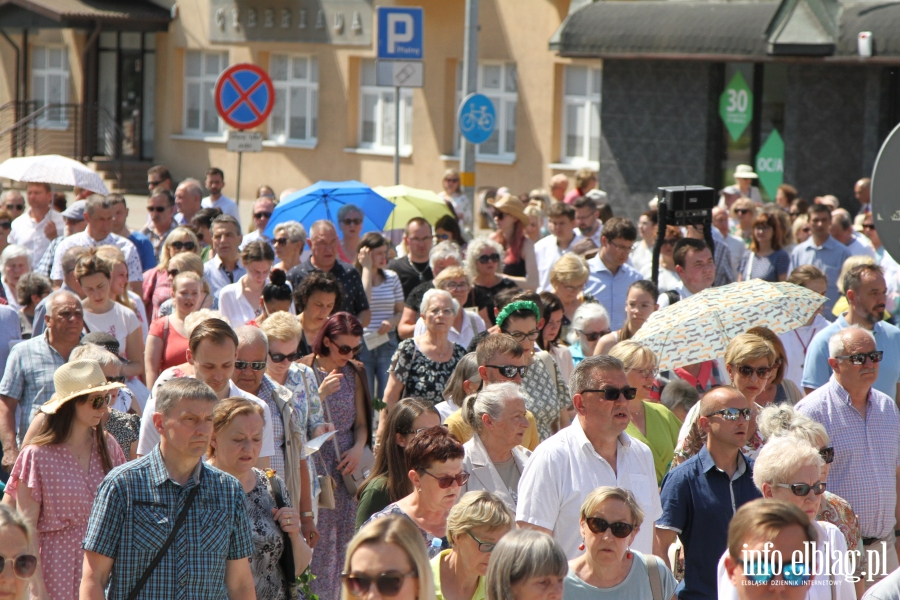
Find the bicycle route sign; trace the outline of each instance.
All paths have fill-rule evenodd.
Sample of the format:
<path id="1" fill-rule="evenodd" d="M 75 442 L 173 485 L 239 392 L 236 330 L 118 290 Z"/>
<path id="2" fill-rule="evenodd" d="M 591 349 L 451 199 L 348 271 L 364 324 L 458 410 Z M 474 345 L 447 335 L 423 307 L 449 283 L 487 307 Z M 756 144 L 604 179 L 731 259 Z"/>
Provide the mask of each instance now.
<path id="1" fill-rule="evenodd" d="M 232 66 L 221 73 L 217 80 L 214 94 L 217 111 L 220 116 L 228 125 L 240 130 L 251 129 L 260 125 L 267 119 L 274 105 L 275 93 L 272 81 L 268 74 L 258 66 L 246 62 Z"/>
<path id="2" fill-rule="evenodd" d="M 472 144 L 481 144 L 488 140 L 493 133 L 496 125 L 496 112 L 492 102 L 486 95 L 476 93 L 468 96 L 464 99 L 459 109 L 458 120 L 460 130 L 464 138 Z"/>

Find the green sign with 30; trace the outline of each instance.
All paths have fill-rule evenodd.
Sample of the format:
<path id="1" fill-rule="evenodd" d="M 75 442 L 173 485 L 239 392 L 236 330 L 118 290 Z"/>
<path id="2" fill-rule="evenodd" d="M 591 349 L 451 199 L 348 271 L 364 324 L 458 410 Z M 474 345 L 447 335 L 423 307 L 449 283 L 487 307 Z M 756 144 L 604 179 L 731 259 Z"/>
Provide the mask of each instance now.
<path id="1" fill-rule="evenodd" d="M 746 81 L 739 70 L 728 84 L 720 97 L 720 105 L 719 109 L 720 115 L 733 141 L 738 140 L 752 120 L 753 95 Z"/>

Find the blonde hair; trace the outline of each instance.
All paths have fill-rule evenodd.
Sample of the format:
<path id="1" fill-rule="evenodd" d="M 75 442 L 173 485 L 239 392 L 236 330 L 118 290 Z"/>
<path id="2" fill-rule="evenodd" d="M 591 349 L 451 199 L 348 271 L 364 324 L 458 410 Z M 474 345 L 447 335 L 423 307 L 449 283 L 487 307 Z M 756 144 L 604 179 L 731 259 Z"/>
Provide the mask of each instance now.
<path id="1" fill-rule="evenodd" d="M 170 232 L 167 236 L 159 252 L 159 257 L 158 266 L 160 271 L 167 271 L 170 261 L 173 257 L 171 243 L 174 241 L 183 241 L 183 236 L 187 236 L 194 244 L 194 250 L 178 253 L 181 254 L 193 254 L 199 258 L 201 250 L 199 240 L 194 232 L 186 226 L 179 226 Z"/>
<path id="2" fill-rule="evenodd" d="M 472 282 L 471 279 L 462 266 L 449 266 L 442 270 L 433 280 L 434 288 L 441 289 L 441 284 L 442 284 L 449 279 L 453 279 L 461 277 L 464 277 L 469 285 L 471 286 Z"/>
<path id="3" fill-rule="evenodd" d="M 210 319 L 219 319 L 231 326 L 230 320 L 217 310 L 205 309 L 200 309 L 189 314 L 184 320 L 185 336 L 190 339 L 191 334 L 196 327 L 203 322 Z"/>
<path id="4" fill-rule="evenodd" d="M 875 261 L 872 257 L 865 255 L 857 255 L 849 257 L 845 260 L 842 266 L 839 277 L 836 283 L 838 289 L 842 294 L 846 294 L 843 283 L 846 274 L 855 267 L 863 265 L 874 265 Z"/>
<path id="5" fill-rule="evenodd" d="M 168 266 L 169 268 L 178 269 L 179 272 L 188 270 L 196 273 L 202 277 L 204 272 L 203 269 L 203 261 L 198 255 L 188 252 L 182 252 L 170 259 Z"/>
<path id="6" fill-rule="evenodd" d="M 179 281 L 190 280 L 199 283 L 203 289 L 205 283 L 201 276 L 191 270 L 186 270 L 186 271 L 178 273 L 172 281 L 172 287 L 173 293 L 176 292 L 179 287 Z"/>
<path id="7" fill-rule="evenodd" d="M 758 499 L 740 506 L 729 524 L 728 535 L 728 553 L 734 561 L 741 561 L 744 544 L 755 542 L 771 542 L 786 528 L 796 525 L 802 529 L 807 541 L 816 542 L 818 537 L 814 526 L 806 513 L 793 504 L 773 499 Z"/>
<path id="8" fill-rule="evenodd" d="M 580 513 L 580 517 L 582 521 L 586 518 L 591 516 L 603 503 L 609 500 L 618 500 L 625 504 L 630 511 L 633 524 L 636 529 L 640 527 L 644 518 L 644 513 L 638 504 L 632 492 L 622 488 L 610 486 L 602 486 L 593 490 L 585 499 L 581 507 Z"/>
<path id="9" fill-rule="evenodd" d="M 361 546 L 381 543 L 394 545 L 404 551 L 418 580 L 418 589 L 417 600 L 436 600 L 432 569 L 418 528 L 408 517 L 392 515 L 376 519 L 363 526 L 351 540 L 346 551 L 344 566 L 344 572 L 351 572 L 352 557 Z M 354 600 L 353 596 L 347 591 L 346 586 L 342 586 L 341 600 Z"/>
<path id="10" fill-rule="evenodd" d="M 447 538 L 451 545 L 462 535 L 475 528 L 483 527 L 491 531 L 503 529 L 507 531 L 511 530 L 514 524 L 514 516 L 504 502 L 494 495 L 485 491 L 472 491 L 463 495 L 449 513 L 447 518 L 446 529 Z"/>
<path id="11" fill-rule="evenodd" d="M 655 368 L 659 363 L 658 358 L 653 350 L 647 346 L 637 341 L 626 340 L 615 344 L 608 354 L 622 361 L 626 371 L 635 367 L 635 365 L 644 364 L 649 361 Z"/>
<path id="12" fill-rule="evenodd" d="M 528 203 L 524 208 L 524 212 L 527 216 L 537 218 L 539 227 L 543 224 L 544 212 L 540 206 L 534 201 Z"/>
<path id="13" fill-rule="evenodd" d="M 744 333 L 737 336 L 730 341 L 726 349 L 724 359 L 726 364 L 739 366 L 747 362 L 762 358 L 766 358 L 771 367 L 777 357 L 775 349 L 770 342 L 757 335 L 748 333 Z"/>
<path id="14" fill-rule="evenodd" d="M 103 245 L 96 248 L 96 255 L 102 260 L 107 262 L 111 275 L 115 267 L 115 263 L 121 263 L 127 267 L 127 264 L 124 253 L 117 247 L 113 245 Z M 126 289 L 122 294 L 113 297 L 113 300 L 131 310 L 137 313 L 138 307 L 128 296 L 128 289 L 126 284 Z M 142 305 L 141 310 L 144 309 Z"/>
<path id="15" fill-rule="evenodd" d="M 743 197 L 736 200 L 731 206 L 730 213 L 733 218 L 737 218 L 736 213 L 736 209 L 748 209 L 752 210 L 754 219 L 758 216 L 759 211 L 758 208 L 752 199 Z"/>
<path id="16" fill-rule="evenodd" d="M 590 275 L 590 270 L 585 260 L 573 253 L 567 253 L 560 258 L 551 268 L 549 277 L 551 285 L 556 288 L 560 285 L 582 285 L 586 283 Z"/>
<path id="17" fill-rule="evenodd" d="M 270 341 L 287 342 L 296 339 L 299 341 L 302 329 L 297 317 L 285 311 L 278 311 L 271 314 L 260 326 L 260 327 Z"/>

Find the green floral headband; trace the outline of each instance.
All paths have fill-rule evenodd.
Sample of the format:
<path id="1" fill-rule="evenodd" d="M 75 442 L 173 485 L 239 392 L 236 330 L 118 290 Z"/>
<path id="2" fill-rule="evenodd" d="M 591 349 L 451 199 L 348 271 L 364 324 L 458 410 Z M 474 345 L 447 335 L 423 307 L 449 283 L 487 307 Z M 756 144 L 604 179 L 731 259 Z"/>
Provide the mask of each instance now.
<path id="1" fill-rule="evenodd" d="M 535 302 L 531 301 L 515 301 L 504 307 L 496 318 L 496 324 L 499 328 L 511 314 L 520 310 L 527 310 L 534 313 L 536 320 L 540 321 L 540 310 Z"/>

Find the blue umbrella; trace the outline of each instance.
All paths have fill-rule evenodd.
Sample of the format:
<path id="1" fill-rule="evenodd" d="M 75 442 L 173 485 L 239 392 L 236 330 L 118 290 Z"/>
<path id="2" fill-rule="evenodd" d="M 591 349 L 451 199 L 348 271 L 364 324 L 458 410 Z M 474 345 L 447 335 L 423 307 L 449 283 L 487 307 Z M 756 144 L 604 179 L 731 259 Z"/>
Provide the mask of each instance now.
<path id="1" fill-rule="evenodd" d="M 277 225 L 289 221 L 299 221 L 308 231 L 313 223 L 319 220 L 328 220 L 335 224 L 339 236 L 342 236 L 337 220 L 338 209 L 347 204 L 354 204 L 363 211 L 362 233 L 382 230 L 395 205 L 375 192 L 368 185 L 351 180 L 340 182 L 320 181 L 289 196 L 277 205 L 264 232 L 270 239 L 274 237 L 274 230 Z"/>

